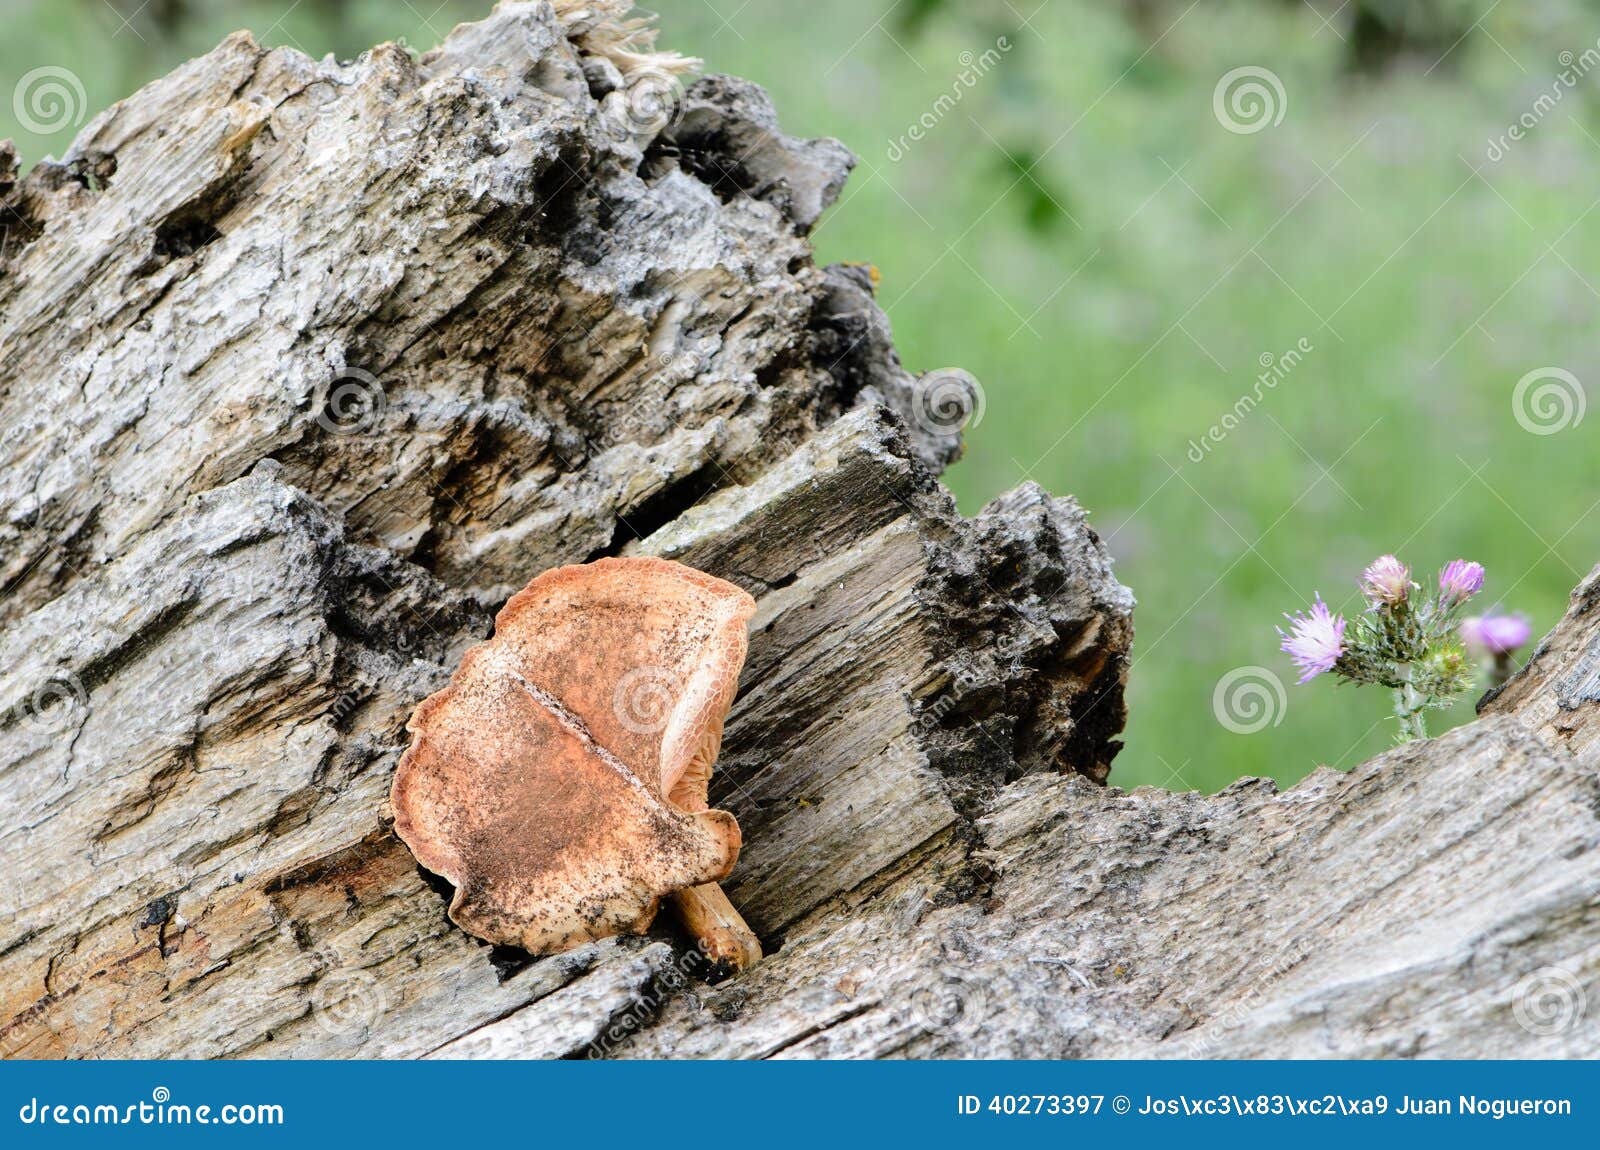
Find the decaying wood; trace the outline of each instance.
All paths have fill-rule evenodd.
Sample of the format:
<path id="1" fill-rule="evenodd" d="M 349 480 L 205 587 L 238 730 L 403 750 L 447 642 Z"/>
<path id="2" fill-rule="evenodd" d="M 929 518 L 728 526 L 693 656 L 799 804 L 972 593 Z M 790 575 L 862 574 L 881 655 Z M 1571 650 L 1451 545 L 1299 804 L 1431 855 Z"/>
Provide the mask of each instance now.
<path id="1" fill-rule="evenodd" d="M 15 152 L 0 147 L 0 508 L 0 1050 L 15 1056 L 271 1056 L 1496 1055 L 1600 1053 L 1600 633 L 1600 570 L 1531 662 L 1468 727 L 1282 792 L 1253 779 L 1211 797 L 1106 787 L 1121 727 L 1134 604 L 1077 504 L 1025 485 L 964 520 L 934 476 L 958 449 L 959 421 L 899 364 L 863 268 L 815 268 L 805 233 L 839 190 L 852 160 L 839 144 L 785 137 L 759 89 L 727 77 L 694 78 L 666 117 L 641 85 L 668 78 L 533 3 L 505 5 L 419 60 L 389 45 L 346 65 L 234 38 L 91 121 L 66 157 L 19 174 Z M 746 845 L 726 889 L 770 953 L 753 969 L 715 985 L 673 926 L 539 960 L 474 940 L 445 918 L 449 888 L 417 867 L 384 801 L 415 704 L 441 687 L 508 595 L 545 567 L 611 554 L 667 556 L 744 586 L 759 604 L 710 802 L 737 815 Z"/>

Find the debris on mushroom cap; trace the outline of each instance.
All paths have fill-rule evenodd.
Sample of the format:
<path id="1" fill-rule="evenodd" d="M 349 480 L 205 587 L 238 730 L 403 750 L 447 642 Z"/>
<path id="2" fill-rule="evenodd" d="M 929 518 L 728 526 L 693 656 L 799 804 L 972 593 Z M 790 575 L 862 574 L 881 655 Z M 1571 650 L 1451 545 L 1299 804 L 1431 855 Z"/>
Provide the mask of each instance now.
<path id="1" fill-rule="evenodd" d="M 456 885 L 449 916 L 465 930 L 487 940 L 547 954 L 612 934 L 642 931 L 651 925 L 660 897 L 726 877 L 737 859 L 741 835 L 732 815 L 706 808 L 708 783 L 746 652 L 746 625 L 756 606 L 748 594 L 729 583 L 668 560 L 629 557 L 560 568 L 536 577 L 500 610 L 493 639 L 468 651 L 448 687 L 422 702 L 411 719 L 412 743 L 399 763 L 391 791 L 397 831 L 421 864 Z"/>

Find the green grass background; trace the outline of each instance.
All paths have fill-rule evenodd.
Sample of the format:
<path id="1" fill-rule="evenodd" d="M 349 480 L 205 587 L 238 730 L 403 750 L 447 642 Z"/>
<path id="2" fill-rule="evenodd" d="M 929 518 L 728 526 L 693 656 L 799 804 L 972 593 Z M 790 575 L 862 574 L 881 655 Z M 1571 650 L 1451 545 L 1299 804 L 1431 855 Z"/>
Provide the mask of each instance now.
<path id="1" fill-rule="evenodd" d="M 1383 697 L 1322 682 L 1296 688 L 1272 628 L 1319 590 L 1336 606 L 1355 609 L 1353 582 L 1367 559 L 1392 549 L 1426 572 L 1461 554 L 1488 566 L 1487 598 L 1530 614 L 1540 634 L 1561 615 L 1568 591 L 1600 556 L 1598 413 L 1553 435 L 1531 435 L 1513 416 L 1512 389 L 1528 371 L 1560 366 L 1594 392 L 1600 281 L 1600 67 L 1583 77 L 1496 163 L 1485 158 L 1490 138 L 1502 135 L 1600 34 L 1600 8 L 1575 2 L 1443 4 L 1466 32 L 1369 72 L 1351 68 L 1354 9 L 1294 0 L 1088 2 L 880 0 L 659 0 L 665 43 L 766 85 L 790 131 L 840 137 L 863 161 L 816 237 L 820 259 L 874 262 L 902 356 L 914 370 L 961 365 L 982 381 L 985 409 L 949 479 L 967 512 L 1026 478 L 1084 503 L 1139 601 L 1127 744 L 1112 781 L 1214 790 L 1245 774 L 1293 781 L 1323 763 L 1349 767 L 1391 741 Z M 0 96 L 41 64 L 72 68 L 96 110 L 240 26 L 312 53 L 350 55 L 384 38 L 422 49 L 488 4 L 162 1 L 139 10 L 136 0 L 0 2 Z M 1271 69 L 1286 93 L 1281 122 L 1248 135 L 1225 131 L 1213 112 L 1213 90 L 1222 74 L 1246 64 Z M 1267 667 L 1285 684 L 1287 704 L 1262 731 L 1242 735 L 1217 722 L 1212 699 L 1218 680 L 1239 667 Z M 1262 354 L 1280 354 L 1304 338 L 1314 350 L 1197 465 L 1187 452 L 1252 386 Z M 889 146 L 950 90 L 963 64 L 1004 38 L 1011 49 L 896 162 Z M 71 131 L 40 139 L 19 127 L 9 98 L 0 109 L 0 137 L 14 135 L 28 160 L 64 149 Z M 1435 730 L 1471 716 L 1466 704 L 1434 720 Z"/>

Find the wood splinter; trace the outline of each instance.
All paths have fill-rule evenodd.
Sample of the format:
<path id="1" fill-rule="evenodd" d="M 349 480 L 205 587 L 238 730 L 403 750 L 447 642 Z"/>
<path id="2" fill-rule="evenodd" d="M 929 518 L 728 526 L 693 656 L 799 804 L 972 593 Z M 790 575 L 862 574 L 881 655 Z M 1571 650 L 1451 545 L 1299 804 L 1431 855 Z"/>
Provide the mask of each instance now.
<path id="1" fill-rule="evenodd" d="M 448 687 L 421 703 L 410 722 L 412 742 L 397 768 L 392 790 L 397 832 L 423 866 L 454 883 L 451 919 L 477 937 L 547 955 L 610 935 L 646 931 L 663 897 L 671 897 L 687 929 L 717 970 L 741 971 L 761 958 L 760 943 L 718 885 L 737 861 L 742 836 L 732 815 L 708 808 L 708 788 L 746 652 L 746 629 L 755 601 L 734 585 L 668 560 L 631 557 L 560 568 L 538 576 L 501 609 L 493 639 L 468 651 Z"/>

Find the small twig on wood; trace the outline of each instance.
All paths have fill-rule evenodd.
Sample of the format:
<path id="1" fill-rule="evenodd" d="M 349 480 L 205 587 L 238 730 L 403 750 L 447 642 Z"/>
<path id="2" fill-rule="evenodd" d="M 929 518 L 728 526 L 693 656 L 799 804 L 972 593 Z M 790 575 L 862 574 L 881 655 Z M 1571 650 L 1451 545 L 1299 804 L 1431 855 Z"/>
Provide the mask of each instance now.
<path id="1" fill-rule="evenodd" d="M 1045 957 L 1030 957 L 1029 962 L 1036 965 L 1045 965 L 1058 966 L 1066 970 L 1070 974 L 1086 989 L 1096 989 L 1092 981 L 1065 960 L 1060 958 L 1047 956 Z"/>

